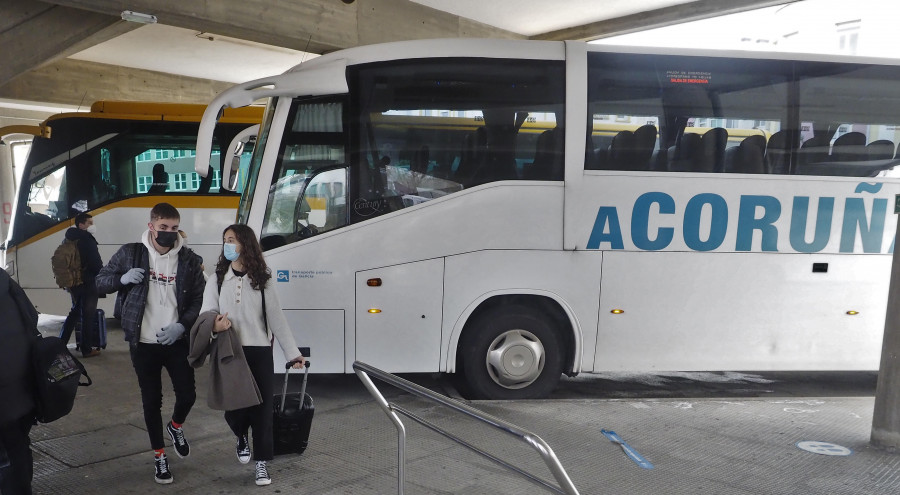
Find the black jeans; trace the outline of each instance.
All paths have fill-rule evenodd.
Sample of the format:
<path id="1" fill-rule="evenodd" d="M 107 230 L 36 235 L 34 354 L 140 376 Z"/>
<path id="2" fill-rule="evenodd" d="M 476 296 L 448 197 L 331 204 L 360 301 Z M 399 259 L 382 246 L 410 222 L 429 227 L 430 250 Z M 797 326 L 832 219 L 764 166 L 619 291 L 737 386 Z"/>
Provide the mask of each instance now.
<path id="1" fill-rule="evenodd" d="M 273 428 L 274 374 L 272 348 L 268 346 L 244 346 L 243 350 L 250 369 L 259 389 L 263 402 L 255 406 L 225 412 L 224 416 L 228 425 L 236 436 L 246 435 L 252 427 L 253 457 L 255 461 L 267 461 L 273 459 Z"/>
<path id="2" fill-rule="evenodd" d="M 33 476 L 33 456 L 31 451 L 29 434 L 32 426 L 32 418 L 27 416 L 9 424 L 0 426 L 0 495 L 32 495 L 31 483 Z"/>
<path id="3" fill-rule="evenodd" d="M 171 380 L 175 394 L 175 402 L 171 419 L 176 423 L 184 423 L 196 399 L 194 370 L 188 363 L 189 344 L 187 338 L 182 338 L 170 345 L 142 343 L 130 346 L 132 361 L 140 386 L 144 417 L 152 449 L 164 449 L 162 417 L 161 413 L 162 401 L 162 368 L 166 369 Z"/>
<path id="4" fill-rule="evenodd" d="M 65 321 L 60 337 L 64 343 L 68 343 L 78 322 L 81 321 L 81 341 L 80 348 L 83 355 L 89 354 L 94 346 L 98 346 L 100 342 L 93 342 L 93 331 L 96 321 L 98 297 L 98 293 L 94 279 L 87 279 L 83 284 L 69 289 L 72 300 L 72 307 Z"/>

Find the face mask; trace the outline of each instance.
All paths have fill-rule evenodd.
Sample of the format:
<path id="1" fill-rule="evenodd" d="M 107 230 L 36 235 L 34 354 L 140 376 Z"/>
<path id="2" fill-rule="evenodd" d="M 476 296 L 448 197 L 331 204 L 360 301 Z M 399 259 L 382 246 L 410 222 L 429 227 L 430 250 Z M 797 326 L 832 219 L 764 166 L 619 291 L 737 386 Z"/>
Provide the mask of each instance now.
<path id="1" fill-rule="evenodd" d="M 175 245 L 178 234 L 177 232 L 169 232 L 157 231 L 156 243 L 162 247 L 172 248 Z"/>
<path id="2" fill-rule="evenodd" d="M 92 235 L 96 235 L 97 233 L 97 229 L 95 224 L 93 224 L 86 228 L 86 231 L 92 234 Z"/>
<path id="3" fill-rule="evenodd" d="M 233 261 L 237 260 L 240 255 L 237 251 L 237 245 L 229 243 L 224 243 L 223 248 L 223 256 L 229 261 Z"/>

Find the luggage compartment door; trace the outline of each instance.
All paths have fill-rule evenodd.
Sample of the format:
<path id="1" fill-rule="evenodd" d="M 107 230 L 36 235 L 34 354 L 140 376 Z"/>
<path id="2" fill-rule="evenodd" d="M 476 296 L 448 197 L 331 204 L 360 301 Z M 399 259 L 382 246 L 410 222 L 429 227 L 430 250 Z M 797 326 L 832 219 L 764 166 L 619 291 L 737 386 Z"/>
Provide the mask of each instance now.
<path id="1" fill-rule="evenodd" d="M 356 276 L 356 359 L 389 372 L 439 372 L 443 290 L 444 259 L 440 258 L 358 272 Z"/>

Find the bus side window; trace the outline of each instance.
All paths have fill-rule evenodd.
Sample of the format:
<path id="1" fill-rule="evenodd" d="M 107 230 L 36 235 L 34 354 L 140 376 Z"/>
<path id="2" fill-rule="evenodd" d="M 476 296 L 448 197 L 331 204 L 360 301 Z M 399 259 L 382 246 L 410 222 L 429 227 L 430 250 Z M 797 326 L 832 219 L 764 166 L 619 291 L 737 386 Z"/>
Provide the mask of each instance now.
<path id="1" fill-rule="evenodd" d="M 414 206 L 485 183 L 510 180 L 563 180 L 563 163 L 565 79 L 564 64 L 560 61 L 518 60 L 463 61 L 422 59 L 371 64 L 349 70 L 348 77 L 358 89 L 359 112 L 353 122 L 360 130 L 352 152 L 360 158 L 351 170 L 351 222 L 357 222 L 404 208 Z"/>

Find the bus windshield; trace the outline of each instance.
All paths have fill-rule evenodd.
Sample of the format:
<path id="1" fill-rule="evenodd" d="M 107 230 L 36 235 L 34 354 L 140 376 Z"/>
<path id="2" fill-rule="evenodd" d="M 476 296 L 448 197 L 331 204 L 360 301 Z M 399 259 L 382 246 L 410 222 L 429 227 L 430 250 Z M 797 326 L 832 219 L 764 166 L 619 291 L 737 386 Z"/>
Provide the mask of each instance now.
<path id="1" fill-rule="evenodd" d="M 197 123 L 176 121 L 105 119 L 86 114 L 68 114 L 67 118 L 56 118 L 49 121 L 52 132 L 49 138 L 35 137 L 19 191 L 19 201 L 9 245 L 16 245 L 47 229 L 76 215 L 130 197 L 151 194 L 233 194 L 220 188 L 221 164 L 219 146 L 227 146 L 235 134 L 253 123 L 223 124 L 217 131 L 212 159 L 213 171 L 205 179 L 192 170 Z M 252 144 L 243 153 L 237 184 L 237 192 L 243 191 Z"/>

